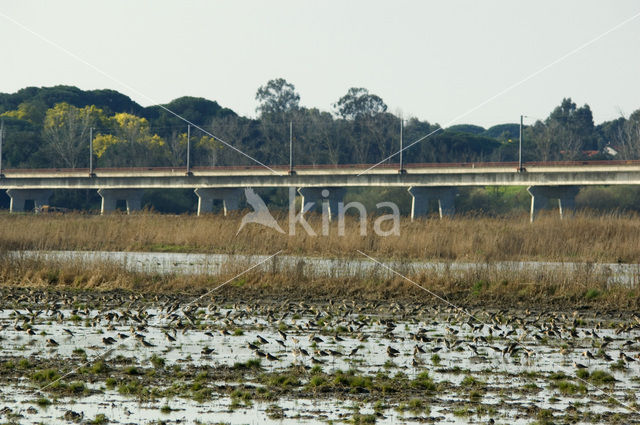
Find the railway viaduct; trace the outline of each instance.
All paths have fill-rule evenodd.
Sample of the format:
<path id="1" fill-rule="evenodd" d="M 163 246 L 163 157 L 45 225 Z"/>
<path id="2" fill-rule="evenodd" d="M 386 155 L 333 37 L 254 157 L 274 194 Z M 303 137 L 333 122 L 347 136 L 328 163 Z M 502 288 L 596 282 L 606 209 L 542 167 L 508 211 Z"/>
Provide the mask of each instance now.
<path id="1" fill-rule="evenodd" d="M 102 198 L 102 214 L 114 210 L 118 200 L 125 200 L 128 212 L 140 209 L 144 189 L 176 189 L 193 188 L 198 198 L 198 215 L 211 211 L 213 200 L 222 199 L 225 212 L 239 208 L 246 187 L 296 187 L 304 202 L 328 202 L 331 215 L 336 215 L 338 202 L 342 202 L 346 187 L 406 187 L 413 198 L 411 214 L 412 219 L 426 214 L 430 199 L 438 199 L 440 216 L 451 215 L 455 210 L 455 196 L 457 188 L 475 186 L 527 186 L 531 197 L 531 220 L 552 199 L 557 199 L 561 216 L 574 207 L 574 199 L 581 185 L 640 185 L 640 162 L 626 161 L 593 161 L 584 162 L 528 163 L 520 170 L 517 163 L 412 164 L 399 171 L 396 166 L 385 164 L 373 168 L 364 165 L 316 166 L 299 166 L 292 172 L 286 167 L 232 167 L 194 168 L 185 173 L 185 168 L 143 168 L 121 169 L 66 169 L 44 170 L 6 169 L 0 175 L 0 189 L 6 190 L 11 199 L 10 212 L 24 211 L 25 201 L 32 200 L 36 206 L 46 205 L 53 189 L 96 189 Z"/>

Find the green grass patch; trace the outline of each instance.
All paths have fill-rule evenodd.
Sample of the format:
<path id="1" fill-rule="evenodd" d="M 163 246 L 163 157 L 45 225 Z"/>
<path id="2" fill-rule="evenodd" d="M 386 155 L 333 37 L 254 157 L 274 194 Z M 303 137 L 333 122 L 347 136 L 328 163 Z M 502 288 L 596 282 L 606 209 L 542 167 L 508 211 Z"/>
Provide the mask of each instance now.
<path id="1" fill-rule="evenodd" d="M 307 385 L 307 387 L 314 389 L 316 389 L 323 386 L 327 384 L 327 379 L 323 376 L 319 374 L 316 374 L 311 377 Z"/>
<path id="2" fill-rule="evenodd" d="M 588 290 L 587 290 L 584 296 L 586 300 L 593 300 L 598 298 L 602 294 L 600 290 L 593 288 Z"/>
<path id="3" fill-rule="evenodd" d="M 96 362 L 91 366 L 91 372 L 95 374 L 103 374 L 109 372 L 110 368 L 108 367 L 104 361 L 100 360 Z"/>
<path id="4" fill-rule="evenodd" d="M 428 372 L 424 371 L 419 374 L 410 384 L 414 388 L 426 391 L 435 391 L 437 388 L 437 386 L 430 376 Z"/>
<path id="5" fill-rule="evenodd" d="M 46 383 L 54 381 L 61 377 L 55 369 L 46 369 L 44 370 L 38 371 L 32 374 L 31 379 L 36 382 L 41 383 Z"/>
<path id="6" fill-rule="evenodd" d="M 475 283 L 474 284 L 471 289 L 471 294 L 475 296 L 479 295 L 484 291 L 489 288 L 489 282 L 485 280 L 480 280 Z"/>
<path id="7" fill-rule="evenodd" d="M 575 384 L 569 381 L 565 380 L 560 380 L 552 383 L 550 387 L 559 391 L 561 394 L 566 395 L 585 394 L 587 390 L 583 384 Z"/>
<path id="8" fill-rule="evenodd" d="M 40 397 L 42 398 L 38 398 L 35 402 L 38 406 L 42 407 L 46 407 L 52 404 L 51 400 L 48 399 L 44 397 Z"/>
<path id="9" fill-rule="evenodd" d="M 130 366 L 125 369 L 125 374 L 132 376 L 136 376 L 144 374 L 138 368 L 134 366 Z"/>
<path id="10" fill-rule="evenodd" d="M 351 419 L 350 423 L 358 425 L 363 424 L 375 424 L 376 420 L 376 416 L 372 414 L 367 414 L 355 413 Z"/>
<path id="11" fill-rule="evenodd" d="M 86 387 L 84 383 L 79 381 L 72 381 L 68 386 L 69 391 L 73 393 L 74 394 L 81 394 L 87 391 Z"/>
<path id="12" fill-rule="evenodd" d="M 415 414 L 426 413 L 427 415 L 430 413 L 430 409 L 428 405 L 422 399 L 418 398 L 411 398 L 408 402 L 404 403 L 400 403 L 396 409 L 397 411 L 402 412 L 409 411 Z"/>
<path id="13" fill-rule="evenodd" d="M 151 356 L 150 361 L 154 368 L 159 369 L 164 368 L 165 364 L 165 359 L 155 354 Z"/>
<path id="14" fill-rule="evenodd" d="M 613 383 L 616 381 L 614 377 L 610 374 L 602 370 L 594 370 L 590 375 L 588 378 L 592 383 L 601 385 L 604 384 Z"/>
<path id="15" fill-rule="evenodd" d="M 282 374 L 272 375 L 263 377 L 263 381 L 266 381 L 267 385 L 274 387 L 285 388 L 292 388 L 300 386 L 300 381 L 297 376 L 291 374 L 283 373 Z"/>
<path id="16" fill-rule="evenodd" d="M 233 365 L 233 369 L 238 370 L 242 370 L 246 369 L 249 370 L 253 369 L 254 370 L 258 370 L 262 369 L 261 363 L 261 359 L 251 359 L 244 362 L 237 362 Z"/>
<path id="17" fill-rule="evenodd" d="M 105 414 L 97 414 L 95 418 L 87 423 L 95 425 L 103 425 L 109 423 L 109 421 Z"/>

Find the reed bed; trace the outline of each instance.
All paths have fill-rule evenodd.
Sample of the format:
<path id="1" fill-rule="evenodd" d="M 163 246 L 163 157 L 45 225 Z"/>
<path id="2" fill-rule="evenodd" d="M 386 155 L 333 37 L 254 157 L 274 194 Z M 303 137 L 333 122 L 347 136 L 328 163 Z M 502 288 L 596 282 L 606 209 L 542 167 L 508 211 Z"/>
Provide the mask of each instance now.
<path id="1" fill-rule="evenodd" d="M 361 236 L 357 218 L 347 217 L 344 236 L 338 235 L 338 224 L 332 222 L 327 236 L 321 235 L 322 223 L 320 217 L 311 215 L 307 220 L 319 235 L 311 237 L 298 225 L 295 235 L 288 235 L 287 216 L 277 217 L 287 235 L 256 224 L 250 224 L 237 233 L 243 213 L 230 216 L 212 215 L 200 217 L 189 215 L 172 216 L 148 213 L 102 216 L 81 214 L 41 215 L 0 214 L 0 250 L 96 250 L 267 254 L 282 250 L 287 254 L 352 258 L 360 250 L 376 258 L 486 262 L 508 260 L 522 260 L 636 263 L 640 261 L 640 217 L 634 214 L 579 214 L 570 219 L 560 220 L 555 213 L 550 212 L 540 216 L 536 222 L 530 224 L 526 215 L 495 218 L 476 216 L 458 216 L 452 219 L 427 218 L 412 222 L 402 217 L 399 236 L 378 236 L 373 230 L 373 217 L 367 221 L 367 235 Z"/>
<path id="2" fill-rule="evenodd" d="M 508 269 L 483 265 L 464 271 L 441 271 L 401 269 L 408 279 L 391 274 L 382 269 L 369 269 L 348 277 L 334 276 L 291 265 L 285 265 L 273 260 L 240 276 L 251 264 L 231 260 L 221 267 L 218 275 L 145 273 L 129 271 L 119 264 L 103 261 L 53 260 L 41 258 L 20 258 L 0 254 L 0 287 L 36 288 L 54 290 L 77 290 L 104 291 L 123 290 L 141 294 L 177 293 L 193 296 L 212 292 L 206 296 L 213 298 L 223 297 L 234 300 L 318 300 L 323 302 L 344 300 L 375 301 L 384 303 L 413 302 L 425 305 L 445 305 L 449 302 L 464 307 L 481 306 L 485 308 L 527 308 L 590 309 L 636 312 L 640 306 L 640 287 L 608 284 L 606 275 L 588 267 L 541 272 L 535 269 Z"/>

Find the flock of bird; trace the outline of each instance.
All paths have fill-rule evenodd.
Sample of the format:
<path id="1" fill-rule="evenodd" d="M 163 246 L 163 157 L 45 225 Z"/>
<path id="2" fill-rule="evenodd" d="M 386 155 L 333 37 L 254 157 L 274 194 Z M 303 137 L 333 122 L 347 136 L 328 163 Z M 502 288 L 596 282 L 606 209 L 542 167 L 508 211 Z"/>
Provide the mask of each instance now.
<path id="1" fill-rule="evenodd" d="M 279 362 L 291 357 L 294 364 L 320 365 L 340 359 L 345 362 L 374 355 L 405 358 L 414 367 L 422 367 L 426 361 L 425 356 L 448 352 L 460 357 L 489 358 L 493 356 L 519 358 L 531 363 L 537 357 L 543 357 L 541 347 L 546 347 L 547 352 L 560 352 L 577 369 L 589 368 L 592 362 L 621 362 L 625 368 L 640 361 L 640 317 L 608 317 L 606 321 L 583 317 L 577 311 L 571 314 L 534 312 L 526 311 L 519 314 L 510 311 L 472 312 L 454 308 L 367 301 L 318 304 L 285 300 L 278 303 L 249 303 L 231 305 L 213 300 L 197 305 L 186 305 L 177 297 L 160 295 L 150 298 L 120 293 L 112 293 L 87 301 L 79 294 L 26 291 L 20 294 L 7 294 L 3 302 L 14 306 L 0 327 L 0 338 L 6 338 L 9 330 L 34 338 L 43 337 L 47 346 L 55 348 L 63 342 L 56 338 L 66 337 L 65 344 L 79 345 L 86 340 L 87 333 L 100 333 L 104 350 L 116 350 L 127 341 L 137 341 L 142 347 L 166 350 L 181 344 L 180 335 L 202 334 L 202 356 L 214 356 L 226 346 L 233 346 L 236 357 L 243 345 L 257 357 L 272 362 Z M 88 303 L 102 308 L 89 308 Z M 164 341 L 157 339 L 162 332 Z"/>

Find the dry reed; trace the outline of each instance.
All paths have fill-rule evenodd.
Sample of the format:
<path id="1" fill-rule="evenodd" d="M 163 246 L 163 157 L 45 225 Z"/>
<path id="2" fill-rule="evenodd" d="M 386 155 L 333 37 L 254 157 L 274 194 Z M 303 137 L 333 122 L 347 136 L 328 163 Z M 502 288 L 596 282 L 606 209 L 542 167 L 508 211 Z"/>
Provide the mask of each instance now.
<path id="1" fill-rule="evenodd" d="M 540 272 L 535 269 L 510 269 L 483 265 L 464 271 L 403 270 L 414 283 L 379 269 L 369 269 L 348 277 L 331 276 L 295 266 L 272 262 L 234 279 L 236 275 L 247 268 L 247 264 L 232 262 L 223 266 L 217 276 L 199 274 L 187 275 L 132 272 L 117 264 L 103 261 L 83 262 L 76 260 L 50 260 L 2 255 L 0 259 L 0 286 L 60 290 L 96 290 L 100 291 L 123 290 L 139 293 L 156 293 L 202 294 L 229 280 L 228 284 L 211 294 L 213 298 L 223 297 L 228 299 L 265 301 L 282 299 L 297 300 L 346 301 L 409 302 L 425 305 L 443 305 L 442 297 L 455 304 L 466 307 L 481 306 L 485 308 L 556 308 L 560 309 L 591 308 L 599 310 L 636 311 L 640 306 L 640 286 L 607 285 L 607 276 L 587 267 Z"/>
<path id="2" fill-rule="evenodd" d="M 0 250 L 84 250 L 155 251 L 269 254 L 281 249 L 286 253 L 294 255 L 324 256 L 349 258 L 358 256 L 356 249 L 378 258 L 486 262 L 504 260 L 529 260 L 636 263 L 640 261 L 640 221 L 637 215 L 595 214 L 580 214 L 571 219 L 559 220 L 555 214 L 544 214 L 531 225 L 525 215 L 502 218 L 464 216 L 441 220 L 432 218 L 413 221 L 403 218 L 400 227 L 400 236 L 381 237 L 374 233 L 372 218 L 367 223 L 367 236 L 360 236 L 358 222 L 352 217 L 347 218 L 345 235 L 339 237 L 337 223 L 331 223 L 329 236 L 310 236 L 298 225 L 295 237 L 251 223 L 236 235 L 242 214 L 225 217 L 218 215 L 199 217 L 188 215 L 177 216 L 142 213 L 129 216 L 116 214 L 105 217 L 79 214 L 37 216 L 0 214 Z M 311 216 L 308 221 L 319 234 L 322 227 L 320 216 Z M 282 226 L 288 231 L 286 217 L 278 217 Z"/>

